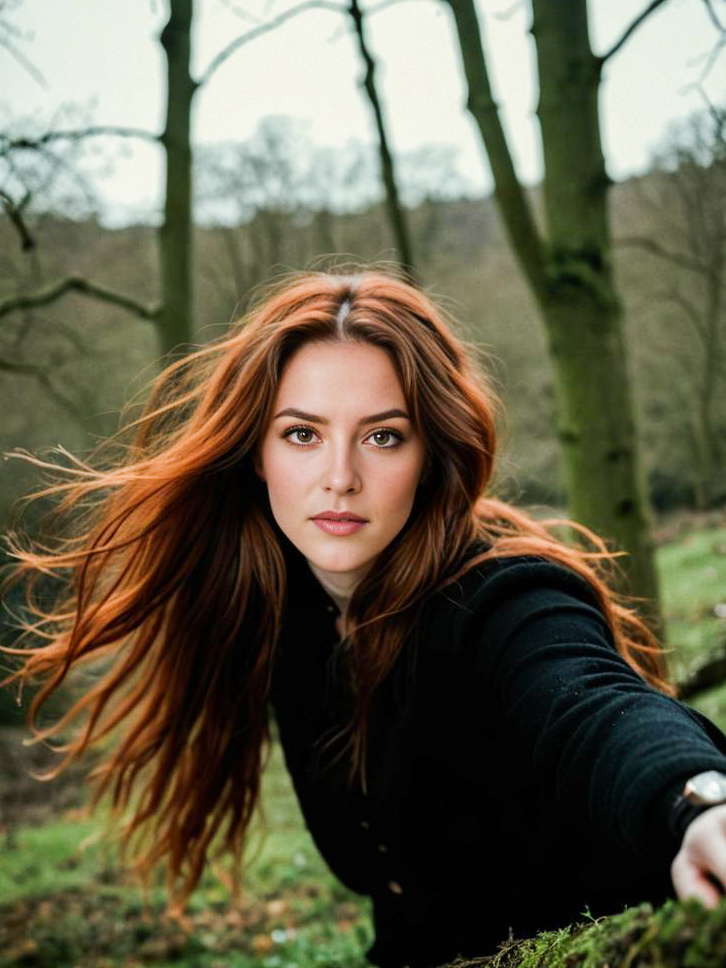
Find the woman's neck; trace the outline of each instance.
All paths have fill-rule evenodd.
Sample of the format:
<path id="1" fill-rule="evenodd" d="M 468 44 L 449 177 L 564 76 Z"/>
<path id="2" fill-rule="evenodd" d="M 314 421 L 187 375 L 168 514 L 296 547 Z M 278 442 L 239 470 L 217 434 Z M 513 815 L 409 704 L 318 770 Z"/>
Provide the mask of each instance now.
<path id="1" fill-rule="evenodd" d="M 324 571 L 308 561 L 308 565 L 316 578 L 337 606 L 340 612 L 336 625 L 341 635 L 345 634 L 348 605 L 356 587 L 366 571 L 340 573 Z"/>

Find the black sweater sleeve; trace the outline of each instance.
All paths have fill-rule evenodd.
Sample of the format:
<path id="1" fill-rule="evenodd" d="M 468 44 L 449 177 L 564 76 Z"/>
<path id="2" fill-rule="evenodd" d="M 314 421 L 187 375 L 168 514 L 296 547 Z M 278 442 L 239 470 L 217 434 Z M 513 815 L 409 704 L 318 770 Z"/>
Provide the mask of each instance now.
<path id="1" fill-rule="evenodd" d="M 476 649 L 478 671 L 506 729 L 520 740 L 519 747 L 531 751 L 531 767 L 538 782 L 550 790 L 564 821 L 582 819 L 614 843 L 625 844 L 637 854 L 668 850 L 672 856 L 677 850 L 685 827 L 694 815 L 674 811 L 677 796 L 686 778 L 709 768 L 726 772 L 726 737 L 702 716 L 647 684 L 616 651 L 610 631 L 587 584 L 568 569 L 537 560 L 504 563 L 469 602 L 462 633 Z"/>

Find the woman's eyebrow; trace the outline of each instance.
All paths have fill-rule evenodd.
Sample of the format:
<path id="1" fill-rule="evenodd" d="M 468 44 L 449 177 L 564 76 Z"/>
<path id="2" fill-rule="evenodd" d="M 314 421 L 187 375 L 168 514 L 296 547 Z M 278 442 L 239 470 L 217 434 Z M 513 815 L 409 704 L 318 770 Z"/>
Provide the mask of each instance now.
<path id="1" fill-rule="evenodd" d="M 273 419 L 285 416 L 289 416 L 315 423 L 326 425 L 330 422 L 328 419 L 323 417 L 301 411 L 294 408 L 286 408 L 275 415 Z M 378 422 L 397 417 L 401 417 L 410 421 L 409 415 L 403 410 L 397 408 L 393 408 L 377 414 L 362 418 L 359 422 L 360 425 Z"/>

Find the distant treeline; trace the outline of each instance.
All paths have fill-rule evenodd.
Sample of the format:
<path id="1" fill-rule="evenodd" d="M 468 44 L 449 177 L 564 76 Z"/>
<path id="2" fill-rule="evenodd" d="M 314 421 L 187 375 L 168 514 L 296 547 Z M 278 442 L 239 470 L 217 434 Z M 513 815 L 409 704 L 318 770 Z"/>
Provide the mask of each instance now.
<path id="1" fill-rule="evenodd" d="M 684 259 L 667 259 L 664 255 L 684 252 L 678 209 L 668 202 L 674 172 L 658 171 L 614 187 L 611 207 L 614 238 L 627 240 L 616 248 L 616 269 L 627 312 L 628 333 L 650 497 L 657 509 L 714 505 L 726 497 L 726 364 L 709 377 L 712 354 L 726 352 L 726 310 L 722 301 L 715 342 L 707 343 L 707 294 L 704 278 Z M 421 186 L 419 203 L 409 211 L 420 278 L 460 322 L 462 335 L 478 344 L 506 407 L 498 489 L 523 504 L 565 504 L 559 461 L 552 375 L 543 331 L 529 294 L 507 248 L 493 203 L 489 199 L 447 198 L 429 181 Z M 0 387 L 0 436 L 3 452 L 21 447 L 36 453 L 57 444 L 86 454 L 97 439 L 117 429 L 119 409 L 154 376 L 158 351 L 152 324 L 111 305 L 71 293 L 50 305 L 0 316 L 0 355 L 32 362 L 27 372 L 4 372 Z M 276 273 L 345 260 L 384 261 L 394 256 L 382 202 L 348 214 L 322 206 L 320 191 L 307 200 L 298 185 L 296 192 L 257 194 L 253 208 L 236 212 L 240 222 L 196 228 L 196 312 L 200 342 L 220 334 L 247 307 L 253 289 Z M 155 230 L 149 225 L 112 230 L 91 219 L 76 220 L 50 213 L 33 217 L 39 256 L 22 253 L 9 218 L 0 218 L 0 306 L 3 300 L 73 274 L 150 303 L 158 291 Z M 19 461 L 4 461 L 0 489 L 0 516 L 7 524 L 14 501 L 39 482 L 37 473 Z M 220 167 L 205 180 L 207 191 L 222 189 Z M 716 380 L 704 402 L 704 382 Z"/>

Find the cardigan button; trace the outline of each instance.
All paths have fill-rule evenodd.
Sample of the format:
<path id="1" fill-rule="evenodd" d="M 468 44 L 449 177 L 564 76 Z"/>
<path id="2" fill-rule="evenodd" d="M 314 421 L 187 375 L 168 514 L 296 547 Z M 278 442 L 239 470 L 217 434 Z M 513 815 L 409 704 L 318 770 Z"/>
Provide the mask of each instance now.
<path id="1" fill-rule="evenodd" d="M 370 823 L 365 820 L 361 820 L 360 823 L 361 828 L 368 830 L 370 829 Z"/>
<path id="2" fill-rule="evenodd" d="M 379 844 L 377 848 L 380 853 L 386 853 L 388 849 L 386 844 Z"/>
<path id="3" fill-rule="evenodd" d="M 388 882 L 388 888 L 393 894 L 400 895 L 403 893 L 403 889 L 401 885 L 396 881 L 392 880 Z"/>

